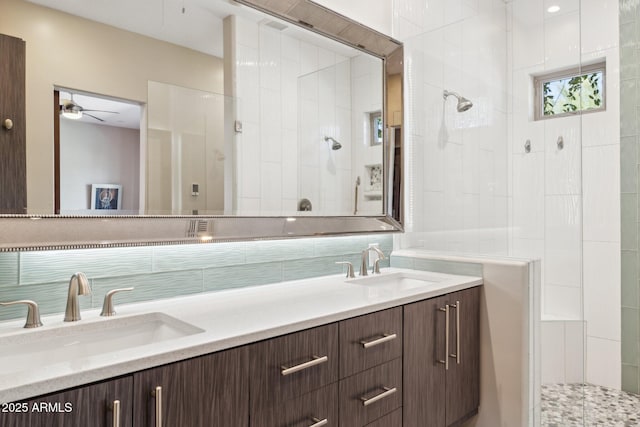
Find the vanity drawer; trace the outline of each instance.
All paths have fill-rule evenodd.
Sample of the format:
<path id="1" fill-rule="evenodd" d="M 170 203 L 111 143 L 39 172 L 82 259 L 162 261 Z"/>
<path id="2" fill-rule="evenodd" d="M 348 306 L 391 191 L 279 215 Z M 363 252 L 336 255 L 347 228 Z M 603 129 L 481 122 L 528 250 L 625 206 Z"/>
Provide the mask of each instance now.
<path id="1" fill-rule="evenodd" d="M 402 403 L 402 359 L 399 358 L 385 364 L 370 369 L 348 378 L 340 381 L 340 425 L 354 427 L 363 426 L 401 407 Z"/>
<path id="2" fill-rule="evenodd" d="M 344 378 L 402 356 L 402 339 L 403 335 L 402 326 L 402 308 L 398 307 L 342 321 L 339 324 L 340 348 L 340 377 Z"/>
<path id="3" fill-rule="evenodd" d="M 308 427 L 318 424 L 328 427 L 338 427 L 338 382 L 285 402 L 278 404 L 257 412 L 251 418 L 251 423 L 252 427 Z"/>
<path id="4" fill-rule="evenodd" d="M 329 325 L 311 329 L 267 340 L 253 345 L 250 350 L 251 356 L 250 370 L 251 374 L 251 382 L 250 386 L 252 411 L 297 397 L 338 380 L 338 324 L 334 323 Z"/>
<path id="5" fill-rule="evenodd" d="M 402 427 L 402 409 L 398 409 L 393 412 L 382 417 L 375 421 L 371 423 L 366 425 L 366 427 Z"/>

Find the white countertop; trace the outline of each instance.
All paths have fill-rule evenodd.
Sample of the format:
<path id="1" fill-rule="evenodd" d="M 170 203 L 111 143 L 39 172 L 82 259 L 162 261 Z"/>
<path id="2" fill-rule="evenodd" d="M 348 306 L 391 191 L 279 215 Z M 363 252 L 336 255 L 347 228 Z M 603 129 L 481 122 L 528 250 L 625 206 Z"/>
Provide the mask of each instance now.
<path id="1" fill-rule="evenodd" d="M 103 322 L 106 326 L 110 320 L 148 313 L 163 313 L 201 329 L 203 332 L 119 351 L 108 352 L 95 356 L 77 358 L 71 361 L 40 366 L 30 366 L 26 369 L 17 367 L 15 372 L 0 373 L 0 402 L 8 402 L 44 394 L 234 347 L 312 327 L 465 289 L 482 284 L 482 278 L 403 269 L 385 268 L 379 278 L 394 272 L 422 275 L 438 282 L 426 286 L 404 289 L 383 285 L 367 285 L 350 283 L 341 275 L 337 275 L 208 293 L 155 301 L 116 306 L 117 316 L 113 318 L 99 317 L 100 310 L 84 310 L 80 322 L 64 323 L 62 315 L 42 317 L 43 327 L 28 330 L 23 328 L 24 320 L 0 323 L 0 339 L 57 330 L 84 324 Z M 126 300 L 126 296 L 121 296 L 120 301 Z"/>

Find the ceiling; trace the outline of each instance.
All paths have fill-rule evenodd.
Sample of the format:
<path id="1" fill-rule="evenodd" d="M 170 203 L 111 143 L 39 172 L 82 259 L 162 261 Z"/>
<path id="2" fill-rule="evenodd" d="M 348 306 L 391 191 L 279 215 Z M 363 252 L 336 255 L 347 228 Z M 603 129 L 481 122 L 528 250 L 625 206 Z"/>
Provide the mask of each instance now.
<path id="1" fill-rule="evenodd" d="M 268 23 L 273 20 L 285 25 L 283 32 L 316 45 L 327 48 L 344 56 L 353 56 L 360 53 L 356 50 L 311 32 L 264 14 L 249 7 L 241 5 L 231 0 L 88 0 L 80 2 L 76 0 L 27 0 L 33 3 L 122 29 L 178 45 L 221 58 L 223 57 L 223 19 L 230 15 L 237 15 L 254 22 Z"/>
<path id="2" fill-rule="evenodd" d="M 75 0 L 29 0 L 30 2 L 119 28 L 189 48 L 222 58 L 222 18 L 237 11 L 240 7 L 234 6 L 223 0 L 91 0 L 79 2 Z"/>

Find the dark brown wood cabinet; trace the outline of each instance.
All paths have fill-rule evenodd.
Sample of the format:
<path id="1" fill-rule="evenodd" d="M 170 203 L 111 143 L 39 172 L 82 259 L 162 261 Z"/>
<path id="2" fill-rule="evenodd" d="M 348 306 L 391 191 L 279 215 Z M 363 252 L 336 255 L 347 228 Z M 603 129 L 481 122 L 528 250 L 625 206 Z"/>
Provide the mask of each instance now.
<path id="1" fill-rule="evenodd" d="M 302 395 L 334 382 L 338 381 L 338 327 L 336 323 L 294 333 L 260 342 L 251 346 L 251 410 L 252 414 L 260 410 Z"/>
<path id="2" fill-rule="evenodd" d="M 340 381 L 340 425 L 358 427 L 364 426 L 401 407 L 402 403 L 402 359 L 398 358 L 392 361 L 367 370 Z"/>
<path id="3" fill-rule="evenodd" d="M 306 427 L 314 425 L 349 427 L 441 427 L 458 425 L 476 413 L 479 405 L 479 308 L 480 288 L 476 287 L 439 297 L 381 311 L 223 351 L 138 372 L 119 378 L 13 404 L 0 413 L 0 425 L 4 427 L 57 427 L 114 426 L 114 401 L 119 400 L 120 427 L 151 427 L 156 425 L 158 410 L 164 426 L 197 427 Z M 42 405 L 43 411 L 33 411 L 34 405 Z"/>
<path id="4" fill-rule="evenodd" d="M 442 427 L 456 425 L 476 414 L 479 406 L 479 306 L 480 288 L 476 287 L 435 298 L 410 304 L 404 306 L 404 335 L 403 374 L 405 397 L 403 405 L 403 425 L 407 427 Z"/>
<path id="5" fill-rule="evenodd" d="M 239 427 L 248 426 L 249 403 L 248 368 L 248 347 L 241 347 L 139 372 L 134 374 L 134 426 L 156 426 L 156 410 L 161 412 L 163 426 L 198 427 L 208 427 L 212 425 L 219 427 Z"/>
<path id="6" fill-rule="evenodd" d="M 366 425 L 365 427 L 402 427 L 402 409 L 400 408 L 389 414 L 371 423 Z"/>
<path id="7" fill-rule="evenodd" d="M 132 392 L 133 382 L 131 376 L 120 378 L 40 397 L 25 401 L 8 404 L 2 404 L 0 416 L 0 425 L 4 427 L 110 427 L 114 426 L 114 419 L 119 417 L 120 427 L 131 427 L 133 406 Z M 114 407 L 114 401 L 119 401 L 119 409 L 117 403 Z"/>
<path id="8" fill-rule="evenodd" d="M 338 410 L 339 403 L 338 392 L 338 383 L 332 384 L 282 403 L 274 405 L 256 412 L 252 414 L 251 421 L 251 427 L 308 427 L 314 425 L 321 425 L 325 427 L 336 427 L 339 425 Z"/>
<path id="9" fill-rule="evenodd" d="M 16 213 L 21 214 L 26 213 L 26 126 L 25 93 L 25 42 L 20 39 L 6 35 L 0 34 L 0 95 L 0 149 L 0 214 Z"/>
<path id="10" fill-rule="evenodd" d="M 344 378 L 402 356 L 402 307 L 397 307 L 341 321 L 339 325 L 340 349 L 340 378 Z"/>

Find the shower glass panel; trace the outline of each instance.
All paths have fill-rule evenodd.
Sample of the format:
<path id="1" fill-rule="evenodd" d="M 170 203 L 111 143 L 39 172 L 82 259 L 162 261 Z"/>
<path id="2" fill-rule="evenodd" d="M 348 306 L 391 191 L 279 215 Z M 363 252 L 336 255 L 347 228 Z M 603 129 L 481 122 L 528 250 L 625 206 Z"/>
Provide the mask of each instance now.
<path id="1" fill-rule="evenodd" d="M 581 1 L 552 2 L 540 0 L 515 0 L 508 5 L 508 17 L 511 21 L 511 45 L 512 109 L 510 138 L 512 142 L 512 234 L 510 254 L 514 256 L 541 259 L 540 313 L 530 332 L 536 337 L 539 360 L 534 361 L 534 377 L 530 384 L 534 407 L 530 419 L 533 426 L 577 426 L 590 425 L 584 399 L 585 385 L 588 381 L 586 360 L 588 320 L 584 308 L 585 285 L 583 280 L 585 239 L 584 232 L 584 198 L 583 171 L 585 148 L 583 141 L 583 122 L 588 116 L 570 105 L 574 96 L 579 101 L 582 90 L 577 79 L 562 80 L 567 84 L 556 91 L 563 96 L 555 96 L 546 89 L 536 93 L 535 82 L 545 75 L 562 74 L 563 70 L 582 68 Z M 536 103 L 544 103 L 545 112 L 556 99 L 563 99 L 563 106 L 556 106 L 561 115 L 544 115 L 541 120 L 536 112 Z"/>
<path id="2" fill-rule="evenodd" d="M 148 119 L 146 157 L 146 178 L 145 213 L 153 215 L 212 215 L 233 214 L 235 188 L 234 171 L 234 141 L 233 122 L 236 101 L 232 98 L 219 94 L 150 81 L 148 85 Z"/>

